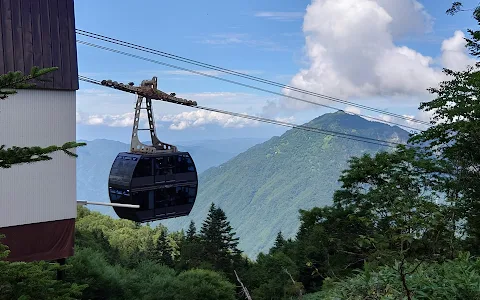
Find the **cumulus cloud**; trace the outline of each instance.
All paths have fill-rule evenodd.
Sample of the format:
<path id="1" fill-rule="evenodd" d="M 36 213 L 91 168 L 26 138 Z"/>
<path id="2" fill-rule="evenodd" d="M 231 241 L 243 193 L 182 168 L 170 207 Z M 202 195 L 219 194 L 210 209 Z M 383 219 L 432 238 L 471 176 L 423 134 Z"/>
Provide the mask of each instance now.
<path id="1" fill-rule="evenodd" d="M 461 70 L 465 69 L 468 65 L 474 65 L 476 61 L 473 58 L 466 55 L 466 49 L 465 47 L 466 43 L 465 38 L 465 34 L 461 31 L 457 30 L 452 37 L 443 41 L 442 46 L 442 53 L 443 51 L 442 60 L 442 64 L 447 68 L 454 70 Z"/>
<path id="2" fill-rule="evenodd" d="M 164 115 L 156 118 L 156 122 L 163 123 L 168 123 L 169 128 L 173 130 L 182 130 L 195 127 L 202 127 L 206 125 L 213 124 L 224 127 L 239 128 L 250 126 L 258 126 L 259 122 L 247 119 L 232 116 L 203 110 L 194 110 L 196 111 L 184 112 L 177 114 Z M 88 115 L 78 112 L 77 113 L 77 123 L 87 125 L 102 125 L 112 127 L 129 127 L 133 125 L 134 119 L 134 112 L 115 115 L 108 114 L 98 115 Z M 142 114 L 140 118 L 142 123 L 139 127 L 148 128 L 146 114 Z"/>
<path id="3" fill-rule="evenodd" d="M 113 127 L 127 127 L 133 125 L 134 117 L 134 112 L 129 113 L 119 114 L 116 115 L 112 114 L 97 114 L 89 115 L 81 112 L 77 112 L 77 116 L 76 120 L 77 124 L 92 125 L 103 125 Z M 141 116 L 141 120 L 145 122 L 147 120 L 145 116 Z"/>
<path id="4" fill-rule="evenodd" d="M 347 106 L 344 110 L 345 112 L 353 114 L 359 114 L 361 113 L 361 109 L 357 107 L 351 106 Z"/>
<path id="5" fill-rule="evenodd" d="M 301 70 L 291 79 L 290 85 L 299 88 L 343 99 L 354 98 L 358 99 L 376 97 L 424 97 L 428 95 L 427 88 L 437 86 L 439 82 L 445 79 L 440 67 L 436 67 L 434 59 L 408 47 L 395 45 L 395 39 L 407 35 L 422 34 L 432 29 L 432 18 L 417 0 L 394 1 L 388 0 L 313 0 L 305 12 L 303 30 L 305 37 L 305 52 L 308 62 L 308 67 Z M 454 37 L 445 41 L 442 47 L 442 61 L 445 66 L 463 66 L 471 60 L 463 48 L 462 33 L 457 31 Z M 279 108 L 305 110 L 314 106 L 291 99 L 285 99 Z M 284 94 L 303 98 L 307 97 L 303 94 L 284 89 Z M 321 101 L 319 98 L 308 97 L 314 101 Z"/>
<path id="6" fill-rule="evenodd" d="M 174 115 L 167 115 L 160 118 L 159 120 L 163 122 L 171 122 L 170 129 L 175 130 L 181 130 L 192 127 L 202 127 L 209 124 L 214 124 L 219 125 L 223 127 L 241 128 L 249 126 L 257 126 L 259 122 L 247 119 L 232 116 L 209 111 L 199 110 L 194 110 L 196 111 L 184 112 Z"/>

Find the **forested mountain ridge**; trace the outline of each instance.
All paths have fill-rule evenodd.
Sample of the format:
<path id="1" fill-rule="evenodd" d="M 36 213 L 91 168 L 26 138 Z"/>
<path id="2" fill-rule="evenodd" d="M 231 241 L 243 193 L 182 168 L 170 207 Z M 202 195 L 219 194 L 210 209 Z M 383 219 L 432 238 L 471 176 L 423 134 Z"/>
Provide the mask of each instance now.
<path id="1" fill-rule="evenodd" d="M 299 224 L 298 210 L 331 204 L 333 192 L 339 188 L 338 178 L 347 165 L 349 158 L 388 149 L 379 145 L 293 129 L 279 137 L 275 137 L 261 144 L 256 145 L 220 166 L 208 170 L 199 177 L 199 195 L 189 218 L 163 221 L 165 225 L 172 228 L 185 227 L 191 218 L 197 223 L 206 215 L 210 202 L 219 205 L 230 217 L 232 225 L 241 238 L 239 247 L 252 258 L 262 251 L 266 251 L 272 247 L 277 233 L 281 230 L 286 237 L 291 237 L 297 232 Z M 342 112 L 324 114 L 304 125 L 313 127 L 387 141 L 406 142 L 409 133 L 398 127 L 394 127 L 378 122 L 369 121 L 358 116 Z"/>

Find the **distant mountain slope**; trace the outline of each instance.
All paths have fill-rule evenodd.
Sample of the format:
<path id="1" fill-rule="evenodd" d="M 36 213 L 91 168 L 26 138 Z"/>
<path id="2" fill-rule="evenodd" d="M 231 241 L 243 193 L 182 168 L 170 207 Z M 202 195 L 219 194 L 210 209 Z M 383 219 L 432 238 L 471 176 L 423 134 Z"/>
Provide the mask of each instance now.
<path id="1" fill-rule="evenodd" d="M 79 156 L 77 160 L 77 199 L 105 202 L 109 202 L 107 190 L 108 178 L 111 166 L 115 158 L 119 152 L 128 151 L 129 145 L 121 142 L 103 139 L 97 139 L 99 140 L 87 141 L 87 146 L 78 148 L 77 152 Z M 217 140 L 203 141 L 185 142 L 186 145 L 177 145 L 180 150 L 189 152 L 193 158 L 199 173 L 225 162 L 232 158 L 236 155 L 256 144 L 265 140 L 256 138 L 250 139 L 232 139 L 225 140 Z M 111 208 L 100 206 L 93 206 L 90 208 L 112 216 L 116 216 Z"/>
<path id="2" fill-rule="evenodd" d="M 200 176 L 199 194 L 192 212 L 188 218 L 162 221 L 162 223 L 174 229 L 185 227 L 190 218 L 199 223 L 205 218 L 211 201 L 220 206 L 226 213 L 240 238 L 240 248 L 253 257 L 261 251 L 267 251 L 273 244 L 277 232 L 281 230 L 287 237 L 293 236 L 299 227 L 298 210 L 331 204 L 332 194 L 339 186 L 338 179 L 342 170 L 347 167 L 347 162 L 350 157 L 379 151 L 381 146 L 299 130 L 290 130 L 279 137 L 275 137 L 244 152 L 220 166 L 208 170 Z M 402 129 L 377 122 L 372 122 L 353 115 L 340 112 L 321 116 L 306 124 L 308 126 L 332 130 L 384 140 L 405 142 L 408 138 L 408 133 Z"/>

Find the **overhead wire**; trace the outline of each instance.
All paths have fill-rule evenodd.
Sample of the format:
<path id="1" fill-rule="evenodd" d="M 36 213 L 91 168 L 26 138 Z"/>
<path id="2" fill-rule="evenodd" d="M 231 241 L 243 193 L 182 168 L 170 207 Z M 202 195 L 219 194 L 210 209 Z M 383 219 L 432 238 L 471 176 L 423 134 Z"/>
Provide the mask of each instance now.
<path id="1" fill-rule="evenodd" d="M 180 61 L 206 68 L 218 71 L 232 75 L 283 88 L 289 90 L 332 101 L 372 111 L 400 119 L 425 125 L 431 125 L 427 122 L 410 117 L 397 114 L 383 110 L 352 102 L 329 96 L 290 86 L 273 81 L 232 70 L 205 63 L 195 60 L 176 55 L 124 41 L 106 36 L 91 32 L 79 29 L 76 29 L 76 33 L 88 37 L 104 41 L 126 47 Z M 303 99 L 297 99 L 297 100 L 316 105 L 318 105 L 338 110 L 339 109 L 326 106 L 320 103 Z M 399 125 L 405 127 L 407 126 L 401 125 Z"/>
<path id="2" fill-rule="evenodd" d="M 107 47 L 84 41 L 80 40 L 76 41 L 81 44 L 100 49 L 119 54 L 134 58 L 153 63 L 200 75 L 208 77 L 238 85 L 252 89 L 288 98 L 301 101 L 307 102 L 318 105 L 338 111 L 343 111 L 343 110 L 330 106 L 311 101 L 306 100 L 296 97 L 265 89 L 251 85 L 212 75 L 182 67 L 159 61 L 130 53 Z M 369 119 L 379 121 L 379 122 L 392 124 L 417 131 L 422 131 L 417 128 L 402 124 L 358 113 L 350 112 L 351 114 L 355 115 Z"/>
<path id="3" fill-rule="evenodd" d="M 190 106 L 190 107 L 212 112 L 219 113 L 241 118 L 248 119 L 260 122 L 272 124 L 306 131 L 318 133 L 329 136 L 334 136 L 351 140 L 373 144 L 386 147 L 395 147 L 399 145 L 405 145 L 405 144 L 392 141 L 388 141 L 372 138 L 355 135 L 334 131 L 308 126 L 295 124 L 277 120 L 237 113 L 224 110 L 207 107 L 197 105 L 195 106 Z M 94 84 L 103 86 L 100 81 L 84 76 L 80 75 L 79 78 L 82 81 Z"/>

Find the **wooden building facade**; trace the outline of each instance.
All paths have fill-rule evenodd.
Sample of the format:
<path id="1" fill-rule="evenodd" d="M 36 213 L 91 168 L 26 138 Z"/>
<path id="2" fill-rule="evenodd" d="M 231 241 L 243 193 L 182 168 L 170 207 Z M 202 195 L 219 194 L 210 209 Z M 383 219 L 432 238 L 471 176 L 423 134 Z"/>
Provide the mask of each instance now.
<path id="1" fill-rule="evenodd" d="M 0 102 L 0 145 L 22 147 L 60 145 L 67 142 L 76 140 L 76 91 L 78 87 L 78 73 L 75 31 L 74 0 L 0 0 L 0 75 L 12 71 L 21 71 L 28 74 L 33 67 L 58 67 L 58 70 L 46 76 L 47 82 L 37 82 L 34 89 L 22 90 Z M 74 237 L 74 229 L 76 214 L 76 160 L 62 153 L 54 153 L 53 160 L 31 164 L 14 165 L 11 169 L 0 169 L 0 233 L 7 237 L 0 241 L 7 245 L 11 252 L 7 259 L 14 261 L 55 260 L 73 255 Z"/>

